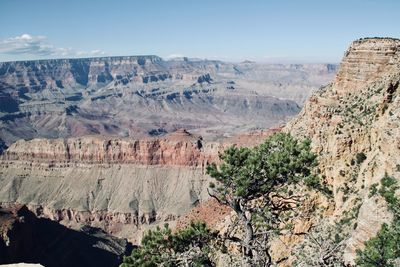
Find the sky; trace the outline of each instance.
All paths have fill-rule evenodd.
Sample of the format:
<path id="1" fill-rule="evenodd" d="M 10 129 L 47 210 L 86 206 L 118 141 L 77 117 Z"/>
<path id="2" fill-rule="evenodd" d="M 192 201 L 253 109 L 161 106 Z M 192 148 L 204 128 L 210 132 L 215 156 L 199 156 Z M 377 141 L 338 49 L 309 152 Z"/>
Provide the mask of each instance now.
<path id="1" fill-rule="evenodd" d="M 220 0 L 68 0 L 0 0 L 0 61 L 28 60 L 37 59 L 127 55 L 156 55 L 166 58 L 182 56 L 230 61 L 253 60 L 260 62 L 340 62 L 344 52 L 353 40 L 363 37 L 388 37 L 400 38 L 400 1 L 394 0 Z"/>

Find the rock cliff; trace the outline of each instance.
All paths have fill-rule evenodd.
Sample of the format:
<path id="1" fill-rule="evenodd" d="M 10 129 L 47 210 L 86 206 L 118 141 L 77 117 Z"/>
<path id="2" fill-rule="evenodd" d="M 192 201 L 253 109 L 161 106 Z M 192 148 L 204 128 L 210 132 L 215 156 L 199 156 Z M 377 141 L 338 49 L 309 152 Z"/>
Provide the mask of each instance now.
<path id="1" fill-rule="evenodd" d="M 395 72 L 398 67 L 399 58 L 398 45 L 398 39 L 382 38 L 367 38 L 354 41 L 353 43 L 345 53 L 345 55 L 340 65 L 339 70 L 333 83 L 333 89 L 345 94 L 350 90 L 355 92 L 361 88 L 366 86 L 371 82 L 375 81 L 380 78 L 384 74 L 392 72 Z"/>
<path id="2" fill-rule="evenodd" d="M 51 219 L 73 228 L 83 225 L 89 225 L 101 228 L 112 234 L 137 242 L 141 231 L 150 227 L 154 223 L 168 222 L 173 225 L 176 220 L 198 204 L 208 199 L 207 189 L 210 179 L 205 173 L 205 167 L 211 162 L 218 161 L 218 153 L 226 147 L 233 144 L 242 145 L 253 145 L 259 143 L 268 135 L 278 130 L 260 131 L 227 139 L 224 143 L 204 141 L 201 137 L 182 129 L 166 136 L 141 139 L 119 138 L 110 138 L 98 136 L 90 136 L 78 138 L 56 139 L 34 139 L 30 141 L 21 140 L 11 145 L 0 157 L 0 202 L 4 205 L 24 204 L 37 216 Z"/>
<path id="3" fill-rule="evenodd" d="M 378 197 L 369 196 L 371 185 L 380 181 L 386 173 L 400 180 L 400 122 L 400 93 L 399 89 L 400 77 L 400 40 L 384 38 L 367 38 L 354 41 L 345 54 L 336 77 L 333 83 L 315 92 L 310 98 L 299 115 L 289 123 L 284 130 L 300 137 L 307 137 L 311 139 L 313 149 L 319 156 L 319 166 L 323 180 L 333 188 L 334 207 L 333 218 L 340 219 L 347 224 L 351 224 L 351 237 L 347 243 L 345 253 L 345 257 L 348 262 L 353 262 L 355 255 L 355 249 L 362 247 L 364 242 L 376 234 L 382 223 L 391 219 L 391 215 L 387 212 L 385 202 Z"/>
<path id="4" fill-rule="evenodd" d="M 184 130 L 179 130 L 163 138 L 150 138 L 137 140 L 125 138 L 106 138 L 99 136 L 63 139 L 34 139 L 30 141 L 20 140 L 11 145 L 0 157 L 4 160 L 16 161 L 43 162 L 48 162 L 105 163 L 110 164 L 117 163 L 121 164 L 128 163 L 143 165 L 166 165 L 171 166 L 175 165 L 188 166 L 204 166 L 209 162 L 215 160 L 220 146 L 218 143 L 212 143 L 205 146 L 201 137 L 195 136 Z"/>

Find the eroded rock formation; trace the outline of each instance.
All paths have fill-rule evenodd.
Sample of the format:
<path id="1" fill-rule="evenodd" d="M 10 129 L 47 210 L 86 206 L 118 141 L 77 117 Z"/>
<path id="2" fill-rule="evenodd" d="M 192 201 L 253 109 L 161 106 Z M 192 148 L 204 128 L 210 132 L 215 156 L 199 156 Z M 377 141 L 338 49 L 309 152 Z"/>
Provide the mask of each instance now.
<path id="1" fill-rule="evenodd" d="M 339 70 L 333 83 L 333 89 L 344 94 L 349 91 L 355 92 L 370 83 L 382 77 L 382 74 L 386 74 L 391 72 L 395 72 L 398 68 L 399 56 L 399 43 L 397 39 L 383 38 L 367 38 L 354 41 L 346 52 L 340 66 Z"/>
<path id="2" fill-rule="evenodd" d="M 376 234 L 382 223 L 391 220 L 391 214 L 387 211 L 385 202 L 377 196 L 371 197 L 369 193 L 372 184 L 377 183 L 384 177 L 385 173 L 400 180 L 399 158 L 400 154 L 400 92 L 399 88 L 400 78 L 400 40 L 383 38 L 366 38 L 354 42 L 346 53 L 334 82 L 313 94 L 299 115 L 284 128 L 296 136 L 311 138 L 314 151 L 318 153 L 322 179 L 333 187 L 334 207 L 333 218 L 343 219 L 354 227 L 346 248 L 345 257 L 348 262 L 353 262 L 355 255 L 355 249 L 362 247 L 364 242 Z"/>
<path id="3" fill-rule="evenodd" d="M 133 163 L 143 165 L 163 165 L 202 166 L 215 159 L 217 152 L 220 148 L 220 144 L 216 143 L 204 145 L 201 137 L 193 135 L 182 129 L 164 138 L 150 138 L 137 140 L 125 138 L 106 138 L 99 136 L 63 139 L 36 139 L 29 141 L 20 140 L 11 145 L 0 157 L 4 160 L 20 161 L 59 162 L 96 163 L 106 163 L 110 164 L 115 163 Z"/>
<path id="4" fill-rule="evenodd" d="M 254 145 L 261 142 L 270 134 L 280 129 L 260 131 L 230 139 L 223 143 L 205 141 L 200 137 L 182 129 L 163 137 L 139 139 L 119 138 L 109 138 L 97 136 L 63 139 L 36 139 L 29 141 L 19 141 L 11 145 L 0 157 L 0 201 L 3 205 L 24 204 L 38 216 L 52 219 L 74 228 L 82 224 L 99 227 L 115 235 L 128 238 L 135 243 L 140 236 L 139 232 L 146 228 L 151 223 L 158 223 L 166 221 L 172 224 L 179 218 L 200 202 L 206 201 L 209 197 L 206 190 L 210 181 L 204 170 L 207 165 L 218 160 L 218 153 L 231 144 L 244 145 Z"/>
<path id="5" fill-rule="evenodd" d="M 217 61 L 192 59 L 174 60 L 164 60 L 156 56 L 129 56 L 82 59 L 67 59 L 9 62 L 0 63 L 0 138 L 8 146 L 19 139 L 78 137 L 88 135 L 96 135 L 138 138 L 164 135 L 183 127 L 201 135 L 206 139 L 213 140 L 259 128 L 263 129 L 278 126 L 298 113 L 302 104 L 311 91 L 328 82 L 333 76 L 336 70 L 336 65 L 328 64 L 319 64 L 291 65 L 243 63 L 234 64 Z"/>

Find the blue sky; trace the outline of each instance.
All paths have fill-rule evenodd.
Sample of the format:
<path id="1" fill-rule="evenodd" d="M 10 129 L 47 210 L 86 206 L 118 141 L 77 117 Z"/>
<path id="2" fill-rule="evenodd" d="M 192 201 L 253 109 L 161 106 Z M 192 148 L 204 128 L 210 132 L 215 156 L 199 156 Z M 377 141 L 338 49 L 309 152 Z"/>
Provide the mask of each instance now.
<path id="1" fill-rule="evenodd" d="M 177 55 L 233 61 L 248 59 L 259 61 L 328 62 L 339 62 L 344 51 L 352 41 L 361 37 L 374 36 L 387 36 L 400 38 L 400 1 L 394 0 L 334 0 L 328 1 L 298 0 L 200 0 L 146 0 L 138 1 L 108 0 L 64 0 L 0 0 L 0 61 L 48 58 L 80 57 L 110 55 L 126 55 L 153 54 L 165 57 Z"/>

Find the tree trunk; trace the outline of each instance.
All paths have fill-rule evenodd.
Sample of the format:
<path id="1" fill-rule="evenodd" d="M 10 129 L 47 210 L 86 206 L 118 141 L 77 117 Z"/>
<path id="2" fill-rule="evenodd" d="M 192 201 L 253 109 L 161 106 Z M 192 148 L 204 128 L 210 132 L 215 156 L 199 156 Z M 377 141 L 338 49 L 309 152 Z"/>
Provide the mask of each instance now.
<path id="1" fill-rule="evenodd" d="M 243 245 L 245 249 L 244 254 L 252 259 L 253 255 L 251 247 L 251 241 L 252 243 L 254 237 L 254 233 L 253 228 L 251 224 L 251 218 L 247 218 L 245 213 L 242 209 L 241 205 L 240 204 L 240 200 L 235 199 L 231 204 L 231 208 L 235 211 L 238 216 L 239 219 L 242 223 L 244 227 L 245 233 L 245 237 L 243 241 Z"/>

